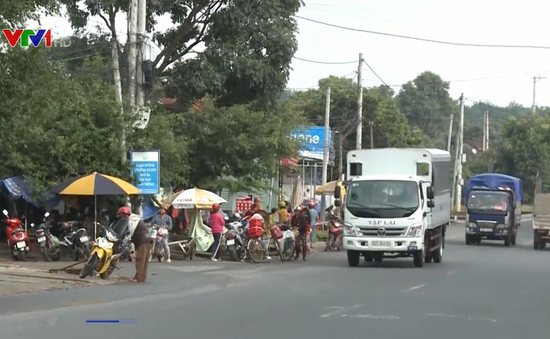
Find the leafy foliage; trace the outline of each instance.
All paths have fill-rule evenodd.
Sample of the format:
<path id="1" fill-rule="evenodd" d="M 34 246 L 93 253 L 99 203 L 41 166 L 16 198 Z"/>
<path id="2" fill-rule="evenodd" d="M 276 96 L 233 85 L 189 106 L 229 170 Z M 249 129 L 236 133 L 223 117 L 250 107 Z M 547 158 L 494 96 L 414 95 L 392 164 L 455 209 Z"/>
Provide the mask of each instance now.
<path id="1" fill-rule="evenodd" d="M 256 187 L 263 186 L 262 182 L 274 176 L 281 158 L 292 156 L 299 145 L 289 136 L 303 121 L 300 116 L 289 110 L 281 108 L 274 113 L 254 110 L 248 106 L 217 107 L 209 100 L 200 112 L 191 112 L 187 114 L 187 134 L 193 142 L 192 147 L 189 151 L 188 161 L 191 165 L 188 182 L 189 186 L 211 186 L 213 181 L 224 179 L 230 182 L 235 180 L 240 182 L 242 187 Z"/>

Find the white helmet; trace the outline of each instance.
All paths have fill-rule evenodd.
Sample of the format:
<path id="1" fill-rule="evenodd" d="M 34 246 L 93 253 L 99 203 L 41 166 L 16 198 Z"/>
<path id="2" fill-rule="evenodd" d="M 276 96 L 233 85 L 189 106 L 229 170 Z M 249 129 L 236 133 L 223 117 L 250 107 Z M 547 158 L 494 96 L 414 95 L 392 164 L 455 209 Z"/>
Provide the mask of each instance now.
<path id="1" fill-rule="evenodd" d="M 234 217 L 240 219 L 241 217 L 241 216 L 237 211 L 234 215 Z"/>

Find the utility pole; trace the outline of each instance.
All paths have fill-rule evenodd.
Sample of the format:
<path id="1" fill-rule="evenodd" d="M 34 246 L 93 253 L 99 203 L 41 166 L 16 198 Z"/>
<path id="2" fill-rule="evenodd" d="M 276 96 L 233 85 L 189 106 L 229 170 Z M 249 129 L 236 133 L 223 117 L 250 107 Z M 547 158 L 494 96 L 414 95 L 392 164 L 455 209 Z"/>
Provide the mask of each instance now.
<path id="1" fill-rule="evenodd" d="M 137 50 L 136 46 L 137 36 L 138 4 L 138 0 L 130 0 L 130 5 L 128 17 L 128 68 L 129 80 L 128 97 L 129 109 L 132 114 L 135 114 L 136 96 L 136 66 L 137 56 L 136 54 Z M 127 160 L 126 139 L 126 132 L 127 126 L 126 122 L 123 122 L 120 138 L 121 158 L 121 162 L 124 166 Z"/>
<path id="2" fill-rule="evenodd" d="M 371 121 L 369 121 L 369 125 L 370 139 L 370 148 L 373 149 L 374 147 L 373 129 L 373 127 L 374 123 Z"/>
<path id="3" fill-rule="evenodd" d="M 325 120 L 325 124 L 323 152 L 323 161 L 322 184 L 325 184 L 327 181 L 328 171 L 329 149 L 330 145 L 329 143 L 330 127 L 329 123 L 330 121 L 331 95 L 331 91 L 330 87 L 326 89 L 326 99 Z"/>
<path id="4" fill-rule="evenodd" d="M 138 110 L 142 108 L 145 104 L 145 96 L 144 79 L 142 66 L 143 66 L 144 57 L 147 46 L 146 35 L 146 26 L 147 14 L 146 7 L 147 5 L 146 0 L 138 0 L 137 31 L 136 35 L 137 39 L 137 48 L 136 71 L 136 105 Z"/>
<path id="5" fill-rule="evenodd" d="M 328 170 L 328 165 L 330 146 L 329 142 L 330 130 L 330 120 L 331 98 L 331 90 L 329 86 L 326 90 L 326 101 L 324 135 L 323 157 L 322 180 L 322 185 L 327 182 Z M 323 212 L 326 208 L 326 198 L 324 194 L 321 197 L 321 209 Z M 321 213 L 321 221 L 324 222 L 324 213 Z"/>
<path id="6" fill-rule="evenodd" d="M 362 74 L 363 55 L 361 52 L 359 55 L 359 62 L 357 75 L 358 83 L 358 113 L 357 111 L 358 119 L 358 123 L 356 131 L 356 149 L 362 149 L 362 142 L 363 112 L 362 113 L 363 100 Z"/>
<path id="7" fill-rule="evenodd" d="M 338 143 L 338 156 L 339 160 L 338 169 L 338 176 L 339 180 L 342 176 L 343 172 L 343 137 L 341 133 L 338 133 L 339 138 Z"/>
<path id="8" fill-rule="evenodd" d="M 533 94 L 532 111 L 534 115 L 536 112 L 536 85 L 539 80 L 544 79 L 547 77 L 534 76 L 533 79 Z"/>
<path id="9" fill-rule="evenodd" d="M 458 138 L 459 138 L 459 142 L 457 146 L 458 151 L 457 168 L 456 194 L 456 212 L 460 212 L 461 206 L 462 190 L 461 192 L 463 178 L 462 177 L 462 169 L 463 147 L 464 120 L 464 96 L 465 95 L 461 94 L 460 101 L 460 118 Z"/>
<path id="10" fill-rule="evenodd" d="M 490 127 L 490 120 L 489 118 L 490 114 L 488 110 L 486 113 L 486 121 L 485 128 L 486 126 L 485 135 L 485 150 L 489 150 L 490 130 L 489 125 Z"/>
<path id="11" fill-rule="evenodd" d="M 484 112 L 483 121 L 482 139 L 482 151 L 485 151 L 486 149 L 486 135 L 487 125 L 486 127 L 487 119 L 487 111 Z"/>
<path id="12" fill-rule="evenodd" d="M 449 126 L 448 138 L 447 143 L 447 151 L 450 152 L 451 150 L 451 142 L 452 138 L 453 124 L 454 114 L 451 114 Z"/>

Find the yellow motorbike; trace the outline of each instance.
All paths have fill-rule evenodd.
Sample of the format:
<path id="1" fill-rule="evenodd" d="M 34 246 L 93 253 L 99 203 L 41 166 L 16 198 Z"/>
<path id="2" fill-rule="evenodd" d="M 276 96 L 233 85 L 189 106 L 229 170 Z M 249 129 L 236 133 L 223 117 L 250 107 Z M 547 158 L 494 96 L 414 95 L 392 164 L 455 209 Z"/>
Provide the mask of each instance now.
<path id="1" fill-rule="evenodd" d="M 95 272 L 103 279 L 108 279 L 114 270 L 121 258 L 128 254 L 128 249 L 122 244 L 122 240 L 118 238 L 117 234 L 110 228 L 103 227 L 105 236 L 99 237 L 93 242 L 90 256 L 80 273 L 79 277 L 83 279 Z M 115 248 L 117 253 L 115 255 Z"/>

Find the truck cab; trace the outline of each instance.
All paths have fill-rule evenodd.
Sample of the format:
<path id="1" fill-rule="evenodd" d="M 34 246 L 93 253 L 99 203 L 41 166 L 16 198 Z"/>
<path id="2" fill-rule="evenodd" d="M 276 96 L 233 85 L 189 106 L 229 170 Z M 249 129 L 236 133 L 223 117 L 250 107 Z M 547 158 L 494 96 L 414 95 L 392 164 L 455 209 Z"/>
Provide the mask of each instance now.
<path id="1" fill-rule="evenodd" d="M 380 262 L 385 258 L 413 257 L 415 267 L 422 267 L 425 262 L 442 262 L 445 229 L 450 217 L 450 179 L 446 190 L 434 191 L 433 181 L 439 174 L 442 181 L 446 181 L 444 173 L 448 173 L 448 163 L 450 159 L 448 152 L 437 150 L 413 149 L 378 149 L 351 151 L 348 155 L 348 189 L 344 207 L 344 247 L 347 251 L 349 266 L 358 266 L 361 255 L 368 261 Z M 363 170 L 357 172 L 358 164 L 364 164 L 370 166 Z"/>
<path id="2" fill-rule="evenodd" d="M 496 173 L 479 174 L 471 178 L 467 183 L 465 187 L 466 207 L 466 219 L 465 240 L 467 245 L 476 244 L 481 243 L 482 239 L 504 241 L 505 246 L 516 245 L 517 229 L 521 223 L 521 211 L 522 189 L 521 180 L 518 178 Z"/>

